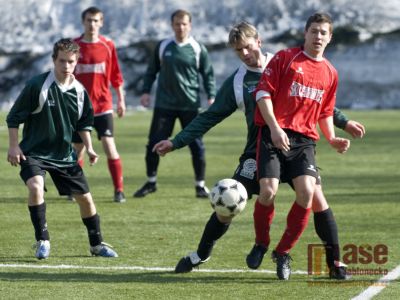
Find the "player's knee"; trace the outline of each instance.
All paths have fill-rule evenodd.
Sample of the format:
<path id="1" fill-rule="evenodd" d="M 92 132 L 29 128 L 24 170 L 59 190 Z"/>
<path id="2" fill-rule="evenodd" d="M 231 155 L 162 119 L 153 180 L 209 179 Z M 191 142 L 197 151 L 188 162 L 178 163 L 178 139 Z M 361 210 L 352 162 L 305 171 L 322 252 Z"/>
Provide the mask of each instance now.
<path id="1" fill-rule="evenodd" d="M 271 186 L 264 186 L 266 187 L 261 187 L 260 192 L 258 199 L 258 201 L 262 204 L 266 206 L 273 204 L 277 191 Z"/>

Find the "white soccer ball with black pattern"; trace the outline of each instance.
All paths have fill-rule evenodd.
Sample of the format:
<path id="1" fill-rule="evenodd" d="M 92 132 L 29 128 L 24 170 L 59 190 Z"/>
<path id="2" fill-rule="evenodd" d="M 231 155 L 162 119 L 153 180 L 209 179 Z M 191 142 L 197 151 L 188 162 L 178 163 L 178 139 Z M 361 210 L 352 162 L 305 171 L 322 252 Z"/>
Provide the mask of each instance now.
<path id="1" fill-rule="evenodd" d="M 248 196 L 245 187 L 239 182 L 233 179 L 222 179 L 215 184 L 210 193 L 210 201 L 213 208 L 219 215 L 228 217 L 232 217 L 238 214 L 243 211 L 246 205 Z"/>

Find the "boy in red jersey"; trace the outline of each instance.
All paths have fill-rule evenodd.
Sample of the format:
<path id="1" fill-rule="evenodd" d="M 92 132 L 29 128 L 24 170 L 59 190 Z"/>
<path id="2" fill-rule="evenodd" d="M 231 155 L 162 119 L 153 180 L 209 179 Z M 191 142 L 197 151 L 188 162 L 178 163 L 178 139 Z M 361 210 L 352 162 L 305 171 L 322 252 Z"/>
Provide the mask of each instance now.
<path id="1" fill-rule="evenodd" d="M 101 141 L 108 160 L 108 167 L 113 181 L 114 189 L 114 201 L 120 203 L 126 201 L 123 191 L 123 178 L 122 163 L 118 152 L 117 151 L 113 135 L 113 108 L 112 95 L 109 87 L 111 83 L 118 97 L 117 108 L 117 113 L 119 117 L 123 117 L 125 113 L 125 99 L 123 87 L 123 77 L 118 62 L 117 53 L 113 41 L 101 35 L 100 30 L 103 25 L 103 12 L 96 7 L 90 7 L 82 12 L 82 21 L 84 28 L 84 34 L 74 40 L 79 44 L 81 50 L 81 54 L 74 73 L 76 77 L 84 86 L 88 92 L 93 105 L 94 113 L 94 126 Z M 78 160 L 81 165 L 83 164 L 84 146 L 79 138 L 76 134 L 73 139 L 74 145 L 78 155 Z"/>
<path id="2" fill-rule="evenodd" d="M 315 156 L 315 142 L 319 137 L 316 126 L 318 123 L 323 134 L 334 149 L 341 153 L 346 152 L 350 145 L 350 141 L 346 139 L 335 137 L 332 117 L 335 101 L 338 78 L 336 70 L 322 55 L 332 36 L 332 21 L 328 14 L 316 13 L 308 19 L 305 28 L 305 38 L 304 47 L 283 50 L 277 53 L 266 68 L 255 91 L 257 106 L 255 117 L 255 123 L 260 126 L 257 147 L 257 166 L 260 185 L 260 193 L 254 207 L 254 224 L 256 236 L 256 245 L 263 245 L 266 249 L 270 244 L 269 230 L 274 214 L 274 199 L 278 189 L 280 177 L 284 181 L 292 181 L 295 189 L 296 199 L 287 217 L 287 225 L 284 233 L 279 243 L 272 254 L 272 258 L 277 264 L 277 277 L 282 280 L 288 280 L 291 272 L 289 251 L 293 248 L 307 225 L 318 173 L 316 167 Z"/>

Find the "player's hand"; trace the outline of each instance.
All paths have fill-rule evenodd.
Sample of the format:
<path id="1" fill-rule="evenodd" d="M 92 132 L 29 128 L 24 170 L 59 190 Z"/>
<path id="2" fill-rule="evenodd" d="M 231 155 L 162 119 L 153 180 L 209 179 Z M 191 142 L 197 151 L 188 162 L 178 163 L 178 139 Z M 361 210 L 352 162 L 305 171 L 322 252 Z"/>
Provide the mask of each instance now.
<path id="1" fill-rule="evenodd" d="M 361 123 L 351 120 L 349 120 L 346 125 L 344 129 L 344 130 L 348 133 L 354 138 L 361 138 L 364 136 L 365 132 L 365 127 Z"/>
<path id="2" fill-rule="evenodd" d="M 288 137 L 286 133 L 280 128 L 276 128 L 273 130 L 271 130 L 271 136 L 272 142 L 275 147 L 284 151 L 289 151 L 290 149 L 290 142 Z"/>
<path id="3" fill-rule="evenodd" d="M 89 162 L 91 166 L 97 163 L 98 159 L 98 155 L 96 153 L 93 149 L 87 149 L 87 153 L 89 157 Z"/>
<path id="4" fill-rule="evenodd" d="M 169 140 L 163 140 L 154 145 L 154 146 L 152 150 L 154 152 L 161 156 L 163 156 L 169 152 L 171 152 L 173 149 L 173 145 L 171 141 Z"/>
<path id="5" fill-rule="evenodd" d="M 120 118 L 124 116 L 126 111 L 126 107 L 125 102 L 120 101 L 118 104 L 117 109 L 117 114 L 119 118 L 120 116 Z"/>
<path id="6" fill-rule="evenodd" d="M 344 153 L 349 149 L 350 145 L 350 140 L 348 139 L 336 137 L 332 139 L 329 141 L 330 145 L 340 153 Z"/>
<path id="7" fill-rule="evenodd" d="M 19 146 L 15 146 L 17 147 L 10 147 L 8 151 L 7 160 L 13 166 L 18 166 L 21 160 L 26 160 L 26 158 L 23 153 Z"/>
<path id="8" fill-rule="evenodd" d="M 141 96 L 140 101 L 141 105 L 145 107 L 149 107 L 150 103 L 150 94 L 146 93 L 145 93 Z"/>
<path id="9" fill-rule="evenodd" d="M 209 100 L 208 98 L 208 106 L 210 106 L 214 103 L 215 99 L 214 98 L 210 98 Z"/>

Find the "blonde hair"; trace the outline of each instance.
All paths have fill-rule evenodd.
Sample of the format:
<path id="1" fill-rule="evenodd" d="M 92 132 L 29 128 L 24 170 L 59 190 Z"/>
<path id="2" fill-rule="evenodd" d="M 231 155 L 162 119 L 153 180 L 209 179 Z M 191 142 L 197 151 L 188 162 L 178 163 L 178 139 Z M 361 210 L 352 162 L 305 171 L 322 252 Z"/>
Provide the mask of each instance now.
<path id="1" fill-rule="evenodd" d="M 229 40 L 228 42 L 230 46 L 235 46 L 238 42 L 243 41 L 249 38 L 259 39 L 258 38 L 258 34 L 257 30 L 254 26 L 249 23 L 245 21 L 243 21 L 233 26 L 229 34 Z"/>

